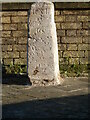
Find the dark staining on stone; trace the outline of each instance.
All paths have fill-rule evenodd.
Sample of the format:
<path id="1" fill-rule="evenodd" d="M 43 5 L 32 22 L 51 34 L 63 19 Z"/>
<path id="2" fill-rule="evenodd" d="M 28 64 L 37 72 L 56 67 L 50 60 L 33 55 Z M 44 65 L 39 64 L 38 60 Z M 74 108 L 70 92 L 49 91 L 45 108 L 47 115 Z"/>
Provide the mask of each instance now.
<path id="1" fill-rule="evenodd" d="M 41 66 L 39 63 L 39 68 Z"/>
<path id="2" fill-rule="evenodd" d="M 43 33 L 46 31 L 42 30 L 42 34 Z"/>
<path id="3" fill-rule="evenodd" d="M 46 37 L 49 38 L 49 36 Z"/>
<path id="4" fill-rule="evenodd" d="M 53 47 L 50 47 L 50 51 L 52 48 Z"/>
<path id="5" fill-rule="evenodd" d="M 52 36 L 47 36 L 47 38 L 52 38 Z"/>
<path id="6" fill-rule="evenodd" d="M 36 75 L 39 71 L 38 72 L 38 68 L 37 66 L 33 73 L 33 75 Z"/>
<path id="7" fill-rule="evenodd" d="M 43 79 L 43 81 L 48 82 L 50 81 L 47 79 Z"/>

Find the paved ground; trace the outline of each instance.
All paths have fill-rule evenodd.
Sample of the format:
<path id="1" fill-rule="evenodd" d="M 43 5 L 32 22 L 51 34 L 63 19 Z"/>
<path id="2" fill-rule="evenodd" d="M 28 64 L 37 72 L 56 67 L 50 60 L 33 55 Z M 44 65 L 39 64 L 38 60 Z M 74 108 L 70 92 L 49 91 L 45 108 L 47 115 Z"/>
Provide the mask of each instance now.
<path id="1" fill-rule="evenodd" d="M 3 118 L 88 118 L 88 109 L 89 111 L 88 103 L 89 91 L 90 83 L 88 82 L 88 78 L 65 78 L 64 83 L 63 82 L 62 86 L 58 86 L 40 87 L 33 87 L 29 86 L 29 85 L 28 82 L 22 82 L 23 79 L 15 78 L 15 81 L 10 79 L 13 79 L 11 78 L 4 80 L 2 89 L 3 91 L 2 97 L 3 99 L 3 105 L 2 114 Z M 21 82 L 16 82 L 19 80 Z M 12 82 L 10 82 L 10 80 L 11 80 Z M 27 83 L 28 85 L 26 85 Z M 25 81 L 25 78 L 24 79 Z"/>

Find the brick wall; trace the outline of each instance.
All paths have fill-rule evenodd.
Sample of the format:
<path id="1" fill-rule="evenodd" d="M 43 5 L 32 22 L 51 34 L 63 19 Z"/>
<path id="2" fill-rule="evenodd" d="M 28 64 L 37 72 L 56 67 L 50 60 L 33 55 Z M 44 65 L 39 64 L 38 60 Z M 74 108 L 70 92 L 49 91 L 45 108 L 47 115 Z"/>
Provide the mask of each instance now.
<path id="1" fill-rule="evenodd" d="M 89 60 L 90 44 L 90 39 L 89 41 L 90 37 L 90 10 L 56 10 L 55 13 L 55 19 L 57 30 L 58 43 L 59 53 L 59 59 L 61 64 L 88 64 Z"/>
<path id="2" fill-rule="evenodd" d="M 27 11 L 3 11 L 2 14 L 2 52 L 3 64 L 7 65 L 10 64 L 27 64 L 27 38 L 28 34 L 27 25 L 28 18 Z"/>
<path id="3" fill-rule="evenodd" d="M 90 30 L 89 32 L 90 26 L 89 22 L 90 14 L 90 10 L 84 9 L 71 9 L 67 8 L 67 10 L 59 8 L 55 8 L 55 20 L 57 29 L 58 45 L 59 53 L 58 51 L 60 64 L 76 64 L 74 63 L 83 64 L 88 64 L 89 55 L 90 47 L 90 40 L 89 42 L 90 34 Z M 22 64 L 26 65 L 27 63 L 27 47 L 28 29 L 27 25 L 28 19 L 28 8 L 24 6 L 25 8 L 20 9 L 20 8 L 13 10 L 12 9 L 10 10 L 6 9 L 6 7 L 3 8 L 2 15 L 2 59 L 4 65 L 15 64 Z M 30 9 L 30 6 L 29 7 Z"/>

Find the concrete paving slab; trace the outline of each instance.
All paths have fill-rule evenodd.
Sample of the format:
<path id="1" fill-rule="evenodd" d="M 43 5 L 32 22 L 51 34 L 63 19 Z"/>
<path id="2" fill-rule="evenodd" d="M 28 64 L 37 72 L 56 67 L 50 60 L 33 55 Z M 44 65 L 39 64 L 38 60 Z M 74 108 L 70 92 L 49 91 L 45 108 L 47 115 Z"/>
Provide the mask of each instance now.
<path id="1" fill-rule="evenodd" d="M 87 80 L 89 78 L 65 78 L 64 81 L 65 82 L 61 85 L 56 86 L 40 87 L 32 87 L 28 85 L 8 84 L 3 84 L 2 87 L 2 105 L 3 109 L 2 113 L 3 118 L 88 118 L 88 112 L 89 110 L 88 103 L 89 105 L 88 101 L 90 94 L 89 88 L 90 84 Z"/>

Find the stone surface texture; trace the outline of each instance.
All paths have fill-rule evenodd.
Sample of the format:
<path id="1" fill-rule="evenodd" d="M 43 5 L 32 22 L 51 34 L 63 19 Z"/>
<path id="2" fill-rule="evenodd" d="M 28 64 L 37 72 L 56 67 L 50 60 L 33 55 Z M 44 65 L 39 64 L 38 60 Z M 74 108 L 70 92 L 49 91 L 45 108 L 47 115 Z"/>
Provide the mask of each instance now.
<path id="1" fill-rule="evenodd" d="M 60 84 L 59 68 L 58 61 L 58 52 L 57 39 L 56 30 L 56 26 L 54 22 L 54 7 L 53 3 L 49 2 L 38 2 L 33 4 L 32 4 L 30 12 L 29 23 L 29 31 L 28 48 L 28 76 L 29 76 L 32 83 L 33 84 L 42 85 L 40 84 L 45 85 L 56 84 Z"/>

